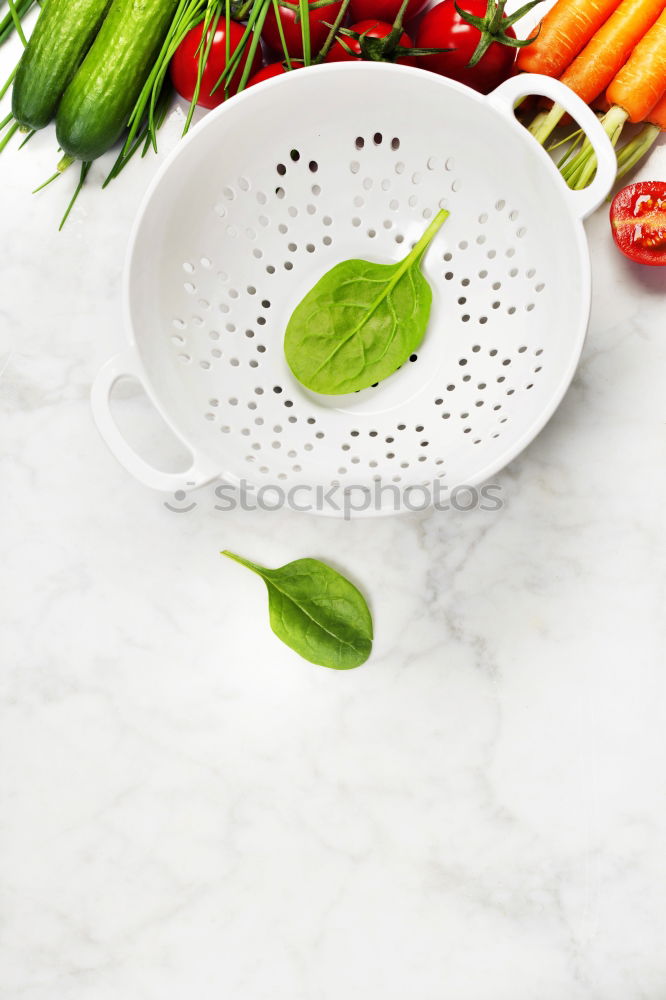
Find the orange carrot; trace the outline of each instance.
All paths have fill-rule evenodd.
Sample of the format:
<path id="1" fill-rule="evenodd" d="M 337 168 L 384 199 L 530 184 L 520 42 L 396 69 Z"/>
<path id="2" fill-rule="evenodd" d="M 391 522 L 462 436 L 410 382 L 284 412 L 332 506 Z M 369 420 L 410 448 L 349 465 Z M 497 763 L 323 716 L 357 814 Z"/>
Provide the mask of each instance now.
<path id="1" fill-rule="evenodd" d="M 559 77 L 588 42 L 620 4 L 620 0 L 557 0 L 554 6 L 543 19 L 540 26 L 531 34 L 535 41 L 520 49 L 517 64 L 519 70 Z"/>
<path id="2" fill-rule="evenodd" d="M 559 79 L 569 87 L 586 103 L 590 103 L 607 88 L 627 60 L 636 46 L 666 8 L 666 0 L 622 0 L 619 6 L 596 33 L 578 56 L 568 67 Z"/>
<path id="3" fill-rule="evenodd" d="M 615 77 L 605 93 L 611 106 L 622 110 L 632 123 L 642 122 L 648 118 L 651 112 L 666 90 L 666 7 L 659 18 L 636 46 L 631 56 Z"/>
<path id="4" fill-rule="evenodd" d="M 659 127 L 662 131 L 666 131 L 666 92 L 651 111 L 648 117 L 648 122 L 653 125 Z"/>

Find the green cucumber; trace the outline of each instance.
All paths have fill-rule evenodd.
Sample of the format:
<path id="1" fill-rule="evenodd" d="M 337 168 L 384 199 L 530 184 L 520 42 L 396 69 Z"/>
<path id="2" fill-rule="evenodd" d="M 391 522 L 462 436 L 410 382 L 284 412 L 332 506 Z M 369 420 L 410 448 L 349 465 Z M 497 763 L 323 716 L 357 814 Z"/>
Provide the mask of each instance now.
<path id="1" fill-rule="evenodd" d="M 96 159 L 114 145 L 127 125 L 129 117 L 163 43 L 174 16 L 178 0 L 112 0 L 108 13 L 87 55 L 64 93 L 56 115 L 56 133 L 59 144 L 67 155 L 85 161 Z"/>
<path id="2" fill-rule="evenodd" d="M 21 126 L 32 129 L 41 129 L 53 118 L 61 98 L 93 41 L 108 8 L 110 0 L 46 0 L 18 65 L 12 93 L 12 112 L 15 119 Z"/>

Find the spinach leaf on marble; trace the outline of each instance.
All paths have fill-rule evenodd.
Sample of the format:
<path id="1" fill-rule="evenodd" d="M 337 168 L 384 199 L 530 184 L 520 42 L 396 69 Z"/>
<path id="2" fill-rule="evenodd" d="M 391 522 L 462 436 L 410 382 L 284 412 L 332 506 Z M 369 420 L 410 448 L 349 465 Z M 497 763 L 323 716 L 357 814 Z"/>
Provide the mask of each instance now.
<path id="1" fill-rule="evenodd" d="M 224 549 L 223 554 L 251 570 L 263 579 L 268 590 L 270 625 L 275 634 L 303 658 L 315 664 L 335 669 L 352 669 L 366 661 L 371 652 L 373 635 L 372 619 L 365 599 L 355 586 L 338 572 L 317 559 L 305 558 L 296 560 L 276 569 L 268 569 Z"/>

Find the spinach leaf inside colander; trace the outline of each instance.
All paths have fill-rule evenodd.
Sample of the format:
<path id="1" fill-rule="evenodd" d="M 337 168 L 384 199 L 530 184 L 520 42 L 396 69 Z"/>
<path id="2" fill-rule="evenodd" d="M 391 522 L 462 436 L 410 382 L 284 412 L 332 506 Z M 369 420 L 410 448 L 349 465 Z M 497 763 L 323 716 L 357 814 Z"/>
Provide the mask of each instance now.
<path id="1" fill-rule="evenodd" d="M 359 391 L 393 374 L 419 346 L 427 328 L 432 298 L 430 286 L 421 271 L 421 262 L 426 249 L 449 214 L 442 208 L 437 214 L 421 238 L 403 261 L 389 265 L 354 259 L 341 262 L 326 273 L 296 307 L 287 326 L 284 345 L 287 362 L 296 378 L 307 388 L 319 393 L 334 395 Z"/>

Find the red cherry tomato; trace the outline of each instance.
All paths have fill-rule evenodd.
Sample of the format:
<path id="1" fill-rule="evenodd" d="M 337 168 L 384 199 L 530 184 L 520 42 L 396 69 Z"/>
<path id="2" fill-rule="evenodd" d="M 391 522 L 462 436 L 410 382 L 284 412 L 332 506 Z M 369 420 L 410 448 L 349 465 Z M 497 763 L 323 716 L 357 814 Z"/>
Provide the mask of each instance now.
<path id="1" fill-rule="evenodd" d="M 248 80 L 245 88 L 283 74 L 289 71 L 284 63 L 279 62 L 269 64 L 261 69 Z M 292 70 L 302 68 L 304 64 L 300 61 L 292 60 L 291 67 Z"/>
<path id="2" fill-rule="evenodd" d="M 309 21 L 311 55 L 315 55 L 321 48 L 329 34 L 329 25 L 334 22 L 341 7 L 341 0 L 336 0 L 321 7 L 309 8 Z M 301 20 L 297 20 L 297 11 L 285 6 L 279 6 L 280 21 L 290 59 L 304 57 Z M 270 3 L 262 31 L 262 36 L 267 45 L 277 53 L 284 54 L 274 7 Z M 317 0 L 308 0 L 308 4 L 312 5 Z"/>
<path id="3" fill-rule="evenodd" d="M 610 219 L 613 238 L 618 248 L 631 260 L 641 264 L 656 266 L 666 266 L 666 183 L 657 181 L 635 183 L 626 187 L 615 196 L 610 209 Z"/>
<path id="4" fill-rule="evenodd" d="M 349 9 L 351 21 L 359 21 L 377 18 L 393 24 L 399 12 L 403 0 L 351 0 Z M 408 23 L 420 14 L 429 0 L 409 0 L 403 16 L 404 23 Z"/>
<path id="5" fill-rule="evenodd" d="M 197 78 L 199 58 L 199 47 L 203 32 L 203 23 L 189 31 L 178 47 L 170 63 L 170 71 L 171 79 L 176 90 L 182 97 L 189 101 L 193 96 Z M 216 107 L 225 100 L 225 88 L 223 83 L 211 93 L 226 65 L 226 28 L 223 18 L 218 23 L 203 73 L 197 104 L 206 108 Z M 229 26 L 229 49 L 231 54 L 238 48 L 245 31 L 244 26 L 232 20 Z M 241 57 L 237 68 L 229 82 L 229 93 L 236 94 L 247 60 L 247 50 Z M 261 64 L 261 57 L 257 50 L 251 65 L 251 74 L 257 71 Z"/>
<path id="6" fill-rule="evenodd" d="M 343 35 L 338 37 L 325 57 L 325 62 L 351 61 L 361 58 L 362 54 L 360 41 L 347 35 Z M 369 19 L 352 24 L 349 29 L 372 38 L 383 38 L 389 35 L 393 28 L 393 24 L 373 19 Z M 405 47 L 413 47 L 412 41 L 407 33 L 403 32 L 400 38 L 399 45 Z M 415 65 L 415 61 L 409 57 L 399 58 L 395 61 L 405 65 Z M 352 51 L 347 51 L 345 45 Z"/>
<path id="7" fill-rule="evenodd" d="M 452 51 L 419 57 L 419 66 L 463 83 L 482 93 L 488 93 L 511 75 L 517 50 L 498 41 L 492 41 L 488 49 L 474 68 L 467 66 L 481 38 L 479 29 L 468 23 L 457 13 L 454 0 L 444 0 L 424 14 L 419 26 L 415 46 L 425 48 L 448 48 Z M 488 13 L 489 5 L 486 0 L 460 0 L 459 7 L 476 17 L 485 18 Z M 512 27 L 500 28 L 509 38 L 516 38 Z"/>
<path id="8" fill-rule="evenodd" d="M 246 85 L 248 87 L 283 74 L 287 71 L 283 63 L 277 62 L 265 66 L 252 76 L 251 76 Z"/>

